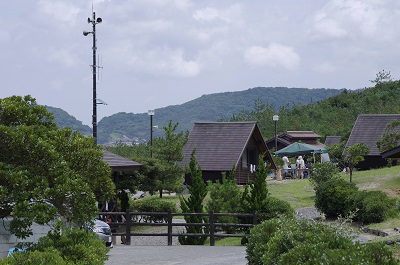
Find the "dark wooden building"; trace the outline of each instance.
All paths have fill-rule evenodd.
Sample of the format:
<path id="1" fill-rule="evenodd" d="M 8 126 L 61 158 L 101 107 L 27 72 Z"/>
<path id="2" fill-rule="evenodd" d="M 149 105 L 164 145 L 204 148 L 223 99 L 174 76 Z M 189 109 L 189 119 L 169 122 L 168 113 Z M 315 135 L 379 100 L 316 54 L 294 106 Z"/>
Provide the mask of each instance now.
<path id="1" fill-rule="evenodd" d="M 221 172 L 225 172 L 229 173 L 233 168 L 235 171 L 235 179 L 238 184 L 244 184 L 254 179 L 255 175 L 254 167 L 258 164 L 258 159 L 260 154 L 264 154 L 264 159 L 269 165 L 270 169 L 276 169 L 275 165 L 262 136 L 256 122 L 196 122 L 193 128 L 189 135 L 188 141 L 183 149 L 184 158 L 180 163 L 181 167 L 189 164 L 191 154 L 194 148 L 196 148 L 196 159 L 200 166 L 205 181 L 216 181 L 222 178 Z M 185 182 L 190 185 L 190 178 L 186 177 Z"/>
<path id="2" fill-rule="evenodd" d="M 383 135 L 386 131 L 386 126 L 390 123 L 396 120 L 400 122 L 400 114 L 360 114 L 357 118 L 345 147 L 351 146 L 357 143 L 364 143 L 368 145 L 370 149 L 370 153 L 368 155 L 364 156 L 365 160 L 357 165 L 357 168 L 364 170 L 372 168 L 376 168 L 383 167 L 387 165 L 387 161 L 382 156 L 376 145 L 377 141 L 380 140 Z M 400 128 L 396 128 L 395 130 L 400 132 Z"/>
<path id="3" fill-rule="evenodd" d="M 296 142 L 300 142 L 313 145 L 324 147 L 325 145 L 319 142 L 319 140 L 321 136 L 312 131 L 285 131 L 284 133 L 277 136 L 277 149 L 276 151 L 286 147 Z M 271 150 L 275 148 L 275 138 L 271 138 L 266 141 L 267 148 L 268 146 L 269 150 Z"/>

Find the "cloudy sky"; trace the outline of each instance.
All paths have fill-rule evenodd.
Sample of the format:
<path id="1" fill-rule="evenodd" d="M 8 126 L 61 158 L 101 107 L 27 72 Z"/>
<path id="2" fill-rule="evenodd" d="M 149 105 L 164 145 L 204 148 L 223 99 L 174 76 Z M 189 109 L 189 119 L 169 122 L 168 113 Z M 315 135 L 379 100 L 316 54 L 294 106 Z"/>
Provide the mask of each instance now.
<path id="1" fill-rule="evenodd" d="M 92 34 L 84 38 L 82 30 L 92 31 L 92 25 L 87 23 L 87 18 L 92 16 L 92 4 L 97 17 L 102 17 L 103 23 L 96 25 L 98 63 L 100 67 L 97 85 L 97 97 L 109 104 L 98 106 L 99 119 L 120 112 L 145 113 L 149 110 L 184 103 L 205 94 L 232 91 L 239 91 L 258 86 L 351 89 L 369 87 L 376 74 L 383 69 L 391 72 L 393 78 L 398 79 L 400 71 L 400 0 L 254 0 L 248 1 L 228 0 L 32 0 L 0 0 L 0 72 L 1 82 L 0 97 L 31 94 L 41 104 L 61 108 L 89 126 L 91 122 L 92 108 Z"/>

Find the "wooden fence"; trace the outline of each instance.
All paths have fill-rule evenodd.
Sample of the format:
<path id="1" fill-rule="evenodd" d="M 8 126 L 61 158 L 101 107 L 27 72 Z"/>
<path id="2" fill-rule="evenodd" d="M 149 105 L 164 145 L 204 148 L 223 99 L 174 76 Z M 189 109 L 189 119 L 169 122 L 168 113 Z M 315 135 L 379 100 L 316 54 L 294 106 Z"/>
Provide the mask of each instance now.
<path id="1" fill-rule="evenodd" d="M 215 238 L 234 237 L 249 237 L 250 235 L 246 233 L 242 234 L 233 234 L 223 233 L 219 228 L 223 227 L 250 228 L 257 224 L 257 211 L 251 214 L 239 213 L 215 213 L 211 211 L 207 213 L 172 213 L 171 211 L 165 212 L 99 212 L 100 219 L 106 221 L 110 216 L 113 221 L 107 221 L 113 231 L 113 236 L 121 236 L 125 237 L 125 245 L 131 245 L 131 236 L 166 236 L 167 238 L 168 245 L 172 245 L 172 238 L 182 236 L 206 236 L 210 238 L 210 246 L 215 246 Z M 173 222 L 175 216 L 197 216 L 208 217 L 208 223 L 181 223 Z M 139 226 L 162 226 L 166 227 L 167 233 L 140 233 L 132 232 L 132 228 Z M 194 226 L 208 228 L 208 233 L 173 233 L 173 227 L 183 227 Z M 252 220 L 248 223 L 241 224 L 235 223 L 217 223 L 215 219 L 221 216 L 242 217 Z M 121 228 L 125 228 L 123 232 L 120 232 Z"/>

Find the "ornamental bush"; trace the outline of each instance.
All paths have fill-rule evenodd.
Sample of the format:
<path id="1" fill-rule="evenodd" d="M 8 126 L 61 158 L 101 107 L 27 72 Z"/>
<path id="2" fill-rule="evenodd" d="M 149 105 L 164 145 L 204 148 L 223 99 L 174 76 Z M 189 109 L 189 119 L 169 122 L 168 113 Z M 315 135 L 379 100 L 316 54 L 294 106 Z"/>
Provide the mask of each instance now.
<path id="1" fill-rule="evenodd" d="M 323 163 L 317 163 L 313 164 L 312 170 L 310 174 L 310 181 L 315 190 L 319 184 L 320 184 L 338 175 L 339 170 L 337 166 L 334 164 L 330 162 L 325 162 Z"/>
<path id="2" fill-rule="evenodd" d="M 285 217 L 272 219 L 264 222 L 251 229 L 251 236 L 246 248 L 247 258 L 249 265 L 264 265 L 275 264 L 279 265 L 294 264 L 327 264 L 340 265 L 345 264 L 393 265 L 397 263 L 389 247 L 383 244 L 367 244 L 363 245 L 353 241 L 342 233 L 338 233 L 335 227 L 328 226 L 322 223 L 303 219 L 299 220 Z"/>
<path id="3" fill-rule="evenodd" d="M 324 214 L 328 217 L 347 216 L 350 212 L 354 210 L 353 205 L 353 200 L 355 193 L 357 193 L 358 189 L 355 184 L 336 177 L 330 179 L 319 184 L 316 188 L 315 207 Z"/>
<path id="4" fill-rule="evenodd" d="M 385 193 L 381 191 L 358 191 L 354 196 L 353 201 L 353 205 L 354 209 L 357 209 L 355 220 L 368 224 L 369 223 L 378 223 L 383 221 L 394 211 L 396 202 Z"/>
<path id="5" fill-rule="evenodd" d="M 139 212 L 166 212 L 170 211 L 172 212 L 176 212 L 176 205 L 172 202 L 166 201 L 159 198 L 153 198 L 155 199 L 150 199 L 138 200 L 134 201 L 134 202 L 131 207 L 131 210 Z M 161 222 L 166 221 L 167 217 L 167 215 L 158 215 L 156 216 L 143 216 L 145 222 Z"/>
<path id="6" fill-rule="evenodd" d="M 55 229 L 51 231 L 45 236 L 39 239 L 38 243 L 29 245 L 26 252 L 18 252 L 13 254 L 9 257 L 0 261 L 0 265 L 61 265 L 68 264 L 91 265 L 103 265 L 108 258 L 106 253 L 110 250 L 105 245 L 94 232 L 87 232 L 82 229 L 73 228 L 71 229 L 63 228 L 62 233 L 58 232 L 61 230 L 61 226 L 57 225 Z"/>

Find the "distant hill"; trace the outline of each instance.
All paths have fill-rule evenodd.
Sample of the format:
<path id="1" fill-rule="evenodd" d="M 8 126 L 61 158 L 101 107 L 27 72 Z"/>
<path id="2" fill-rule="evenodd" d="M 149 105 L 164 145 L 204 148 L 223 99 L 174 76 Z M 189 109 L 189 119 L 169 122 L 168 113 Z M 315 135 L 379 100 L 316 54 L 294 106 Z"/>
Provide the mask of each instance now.
<path id="1" fill-rule="evenodd" d="M 163 135 L 163 131 L 162 127 L 167 125 L 171 119 L 174 123 L 179 121 L 178 131 L 185 130 L 191 130 L 194 122 L 201 121 L 212 121 L 227 120 L 243 111 L 249 111 L 254 110 L 255 101 L 259 100 L 264 103 L 272 105 L 277 110 L 283 106 L 294 107 L 292 106 L 311 104 L 338 94 L 342 91 L 334 89 L 317 89 L 297 88 L 275 87 L 257 87 L 242 91 L 219 93 L 205 95 L 180 105 L 170 106 L 162 108 L 156 109 L 153 118 L 153 125 L 158 125 L 158 129 L 154 129 L 153 137 L 158 137 Z M 134 139 L 140 141 L 148 141 L 150 133 L 150 119 L 147 113 L 137 114 L 121 112 L 102 119 L 98 124 L 98 142 L 102 144 L 110 143 L 114 143 L 119 140 Z"/>
<path id="2" fill-rule="evenodd" d="M 234 92 L 228 92 L 205 95 L 180 105 L 177 105 L 156 109 L 153 118 L 153 125 L 158 125 L 158 129 L 154 128 L 153 137 L 158 137 L 163 135 L 163 131 L 162 127 L 167 125 L 171 119 L 174 123 L 179 122 L 178 130 L 181 131 L 191 130 L 194 122 L 201 121 L 211 121 L 228 120 L 243 111 L 250 111 L 254 110 L 255 103 L 258 99 L 263 103 L 272 105 L 276 110 L 283 106 L 294 107 L 292 106 L 311 104 L 338 94 L 342 91 L 339 90 L 322 88 L 318 89 L 273 87 L 257 87 L 242 91 Z M 112 144 L 118 141 L 128 142 L 137 141 L 147 141 L 150 137 L 150 120 L 147 113 L 138 114 L 121 112 L 107 117 L 105 117 L 98 122 L 98 144 Z M 81 131 L 85 135 L 91 135 L 92 129 L 88 126 L 84 125 L 66 112 L 61 109 L 47 106 L 48 110 L 54 114 L 56 124 L 60 127 L 71 127 L 72 129 Z"/>
<path id="3" fill-rule="evenodd" d="M 79 131 L 84 135 L 92 135 L 92 128 L 88 126 L 83 124 L 82 122 L 77 120 L 76 118 L 69 114 L 65 111 L 59 108 L 52 107 L 50 106 L 46 106 L 47 110 L 53 114 L 55 118 L 55 123 L 61 128 L 65 127 L 69 127 L 73 130 L 75 130 Z"/>

